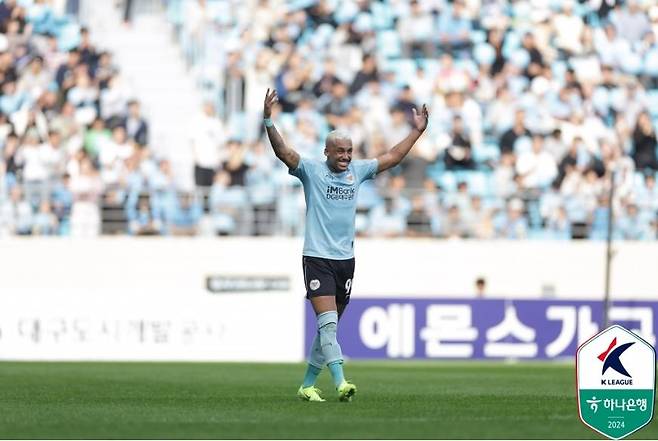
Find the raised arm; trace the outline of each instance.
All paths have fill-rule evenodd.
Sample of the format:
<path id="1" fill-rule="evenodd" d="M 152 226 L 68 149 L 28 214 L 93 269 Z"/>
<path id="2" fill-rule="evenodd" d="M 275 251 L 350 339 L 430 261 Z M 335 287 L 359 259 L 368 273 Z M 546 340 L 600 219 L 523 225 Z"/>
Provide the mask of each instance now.
<path id="1" fill-rule="evenodd" d="M 427 106 L 423 103 L 421 114 L 419 115 L 414 107 L 413 112 L 413 128 L 408 136 L 385 153 L 377 157 L 378 163 L 378 167 L 377 172 L 379 173 L 397 165 L 402 161 L 425 130 L 427 128 L 429 115 Z"/>
<path id="2" fill-rule="evenodd" d="M 272 107 L 278 99 L 276 92 L 274 89 L 270 92 L 268 87 L 264 103 L 264 117 L 267 134 L 276 156 L 279 159 L 290 169 L 296 169 L 299 163 L 300 157 L 298 153 L 293 149 L 287 146 L 270 119 L 271 115 Z"/>

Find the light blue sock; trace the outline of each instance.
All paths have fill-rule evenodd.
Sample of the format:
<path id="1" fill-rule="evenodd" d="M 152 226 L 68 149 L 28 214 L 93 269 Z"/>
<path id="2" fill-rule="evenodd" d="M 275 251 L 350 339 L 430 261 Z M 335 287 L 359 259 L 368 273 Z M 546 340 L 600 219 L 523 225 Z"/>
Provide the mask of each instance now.
<path id="1" fill-rule="evenodd" d="M 343 364 L 342 360 L 340 361 L 335 361 L 327 365 L 331 373 L 336 389 L 344 381 Z"/>
<path id="2" fill-rule="evenodd" d="M 324 364 L 324 358 L 321 347 L 319 333 L 317 333 L 312 344 L 310 351 L 307 370 L 304 378 L 303 387 L 308 387 L 314 385 L 318 376 L 321 372 Z"/>
<path id="3" fill-rule="evenodd" d="M 322 369 L 315 366 L 311 364 L 308 364 L 306 372 L 303 383 L 303 388 L 309 387 L 314 385 L 318 376 L 321 372 Z"/>
<path id="4" fill-rule="evenodd" d="M 343 360 L 341 349 L 337 341 L 337 330 L 338 316 L 336 311 L 330 311 L 319 314 L 317 317 L 320 342 L 323 356 L 330 370 L 333 379 L 336 386 L 340 385 L 344 379 L 342 364 Z"/>

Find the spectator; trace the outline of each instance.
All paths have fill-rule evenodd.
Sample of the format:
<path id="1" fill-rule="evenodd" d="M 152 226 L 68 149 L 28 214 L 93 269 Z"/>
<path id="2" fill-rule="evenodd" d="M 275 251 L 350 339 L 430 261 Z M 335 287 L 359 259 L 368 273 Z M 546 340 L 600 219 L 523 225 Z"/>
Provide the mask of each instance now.
<path id="1" fill-rule="evenodd" d="M 547 231 L 550 235 L 549 238 L 556 239 L 566 240 L 571 238 L 571 224 L 568 218 L 567 213 L 564 207 L 561 206 L 552 212 L 547 221 Z"/>
<path id="2" fill-rule="evenodd" d="M 177 199 L 177 203 L 173 212 L 172 218 L 170 221 L 170 230 L 173 235 L 182 236 L 189 236 L 194 235 L 197 233 L 203 210 L 201 204 L 196 200 L 192 194 L 186 193 L 188 194 L 183 194 Z"/>
<path id="3" fill-rule="evenodd" d="M 636 169 L 641 170 L 650 170 L 654 172 L 658 171 L 658 162 L 657 153 L 658 144 L 655 131 L 650 118 L 646 112 L 642 112 L 639 116 L 636 126 L 633 133 L 633 148 L 632 157 L 635 162 Z"/>
<path id="4" fill-rule="evenodd" d="M 107 87 L 100 92 L 100 115 L 106 122 L 108 126 L 113 127 L 122 123 L 123 115 L 124 115 L 128 104 L 128 92 L 122 84 L 119 75 L 113 75 L 108 80 Z"/>
<path id="5" fill-rule="evenodd" d="M 448 239 L 456 239 L 469 237 L 466 224 L 463 221 L 458 205 L 450 205 L 441 222 L 441 237 Z"/>
<path id="6" fill-rule="evenodd" d="M 124 168 L 124 162 L 135 153 L 132 143 L 127 140 L 125 129 L 121 126 L 117 126 L 112 131 L 112 138 L 101 144 L 100 147 L 98 160 L 101 167 L 101 178 L 106 186 L 110 186 L 118 183 Z"/>
<path id="7" fill-rule="evenodd" d="M 658 187 L 656 184 L 656 176 L 652 173 L 645 173 L 644 178 L 644 185 L 637 190 L 635 199 L 639 209 L 645 213 L 651 213 L 658 214 Z"/>
<path id="8" fill-rule="evenodd" d="M 525 112 L 522 110 L 516 110 L 515 115 L 514 122 L 512 127 L 502 134 L 499 144 L 501 153 L 514 153 L 517 140 L 522 137 L 530 137 L 531 135 L 525 124 Z"/>
<path id="9" fill-rule="evenodd" d="M 514 178 L 515 176 L 515 156 L 510 152 L 506 153 L 503 153 L 499 164 L 494 171 L 493 175 L 494 189 L 495 193 L 499 198 L 504 199 L 508 198 L 517 191 L 517 186 Z"/>
<path id="10" fill-rule="evenodd" d="M 340 82 L 339 78 L 336 75 L 336 66 L 335 62 L 331 59 L 327 59 L 324 64 L 322 74 L 318 80 L 313 87 L 313 91 L 314 95 L 318 98 L 326 94 L 331 94 L 334 85 Z"/>
<path id="11" fill-rule="evenodd" d="M 476 297 L 481 298 L 485 297 L 486 295 L 486 279 L 483 277 L 478 277 L 475 282 L 475 289 Z"/>
<path id="12" fill-rule="evenodd" d="M 101 179 L 90 158 L 83 155 L 79 163 L 79 173 L 72 176 L 70 186 L 73 196 L 73 202 L 71 210 L 71 235 L 75 237 L 96 237 L 100 232 L 101 220 L 99 207 L 99 203 L 103 188 L 103 184 Z"/>
<path id="13" fill-rule="evenodd" d="M 27 235 L 31 234 L 33 211 L 32 207 L 22 196 L 21 190 L 17 185 L 10 189 L 9 199 L 0 204 L 0 235 Z"/>
<path id="14" fill-rule="evenodd" d="M 537 46 L 534 34 L 530 32 L 526 32 L 522 39 L 522 47 L 525 49 L 529 56 L 529 61 L 524 73 L 530 80 L 542 74 L 545 66 L 544 57 L 542 53 Z"/>
<path id="15" fill-rule="evenodd" d="M 110 130 L 106 128 L 104 121 L 100 118 L 96 118 L 86 132 L 84 138 L 84 147 L 85 151 L 91 158 L 96 159 L 104 144 L 110 141 L 111 138 L 111 134 Z"/>
<path id="16" fill-rule="evenodd" d="M 51 75 L 43 67 L 44 59 L 40 56 L 35 56 L 31 61 L 25 73 L 21 77 L 17 85 L 17 89 L 28 96 L 33 100 L 38 99 L 48 88 L 52 79 Z"/>
<path id="17" fill-rule="evenodd" d="M 245 187 L 246 183 L 246 175 L 249 169 L 249 166 L 246 161 L 246 148 L 238 140 L 232 139 L 227 144 L 227 159 L 222 164 L 221 168 L 229 174 L 230 178 L 229 186 L 234 186 Z"/>
<path id="18" fill-rule="evenodd" d="M 25 191 L 25 198 L 35 207 L 48 197 L 48 180 L 49 176 L 47 150 L 40 147 L 38 135 L 35 130 L 29 130 L 25 137 L 24 142 L 19 151 L 20 158 L 23 165 L 23 171 L 22 175 Z"/>
<path id="19" fill-rule="evenodd" d="M 370 82 L 379 80 L 378 70 L 375 57 L 371 54 L 367 54 L 363 57 L 361 69 L 357 73 L 350 86 L 349 91 L 350 94 L 354 95 L 358 93 L 364 85 Z"/>
<path id="20" fill-rule="evenodd" d="M 431 229 L 431 218 L 427 211 L 423 197 L 421 195 L 417 195 L 411 199 L 412 208 L 406 220 L 406 234 L 410 237 L 431 237 L 432 230 Z"/>
<path id="21" fill-rule="evenodd" d="M 637 0 L 628 0 L 624 6 L 618 4 L 609 16 L 611 22 L 620 36 L 632 44 L 638 42 L 643 38 L 645 34 L 651 31 L 650 23 L 646 13 L 642 11 Z"/>
<path id="22" fill-rule="evenodd" d="M 57 233 L 58 226 L 58 222 L 57 218 L 53 212 L 49 200 L 43 200 L 39 207 L 39 211 L 35 214 L 32 227 L 32 235 L 53 235 Z"/>
<path id="23" fill-rule="evenodd" d="M 158 218 L 155 210 L 152 206 L 148 194 L 144 194 L 139 196 L 135 207 L 130 207 L 127 214 L 127 218 L 129 223 L 129 233 L 135 235 L 156 235 L 161 233 L 162 225 Z"/>
<path id="24" fill-rule="evenodd" d="M 55 78 L 60 90 L 67 91 L 73 86 L 75 81 L 74 76 L 74 69 L 80 64 L 80 52 L 76 49 L 69 50 L 69 52 L 65 63 L 61 64 L 58 68 Z"/>
<path id="25" fill-rule="evenodd" d="M 410 86 L 405 85 L 402 89 L 393 107 L 404 112 L 407 120 L 410 124 L 413 120 L 413 111 L 416 107 L 416 104 L 414 100 L 414 96 Z"/>
<path id="26" fill-rule="evenodd" d="M 465 16 L 465 10 L 463 0 L 455 0 L 451 7 L 446 7 L 440 15 L 438 23 L 439 39 L 439 44 L 441 48 L 448 48 L 449 51 L 463 50 L 469 47 L 470 43 L 470 34 L 472 27 L 471 23 Z"/>
<path id="27" fill-rule="evenodd" d="M 224 76 L 223 98 L 225 103 L 225 120 L 229 121 L 227 117 L 240 114 L 244 111 L 246 84 L 245 73 L 241 58 L 241 54 L 236 51 L 228 53 L 228 58 Z M 299 85 L 303 81 L 299 80 L 295 85 Z"/>
<path id="28" fill-rule="evenodd" d="M 433 53 L 432 40 L 432 36 L 434 31 L 432 15 L 427 11 L 423 9 L 423 5 L 418 0 L 411 0 L 410 5 L 410 13 L 399 20 L 397 25 L 397 29 L 404 46 L 404 57 L 415 57 L 419 53 L 425 57 L 431 57 Z M 446 38 L 448 38 L 447 32 L 453 30 L 448 28 L 447 18 L 445 28 Z"/>
<path id="29" fill-rule="evenodd" d="M 375 236 L 390 237 L 400 237 L 405 233 L 407 224 L 406 217 L 400 209 L 395 207 L 394 198 L 386 197 L 382 205 L 375 207 L 372 211 L 370 222 L 370 234 Z"/>
<path id="30" fill-rule="evenodd" d="M 135 100 L 130 100 L 128 103 L 128 114 L 122 124 L 125 128 L 128 138 L 136 143 L 140 146 L 144 146 L 148 145 L 148 125 L 145 119 L 141 115 L 141 110 L 140 103 Z M 208 115 L 207 111 L 205 115 Z"/>
<path id="31" fill-rule="evenodd" d="M 220 166 L 220 151 L 224 144 L 226 136 L 224 128 L 220 119 L 216 117 L 214 108 L 212 103 L 206 102 L 203 107 L 203 115 L 195 121 L 191 129 L 192 136 L 191 140 L 195 164 L 194 177 L 197 188 L 207 188 L 211 186 L 214 178 L 215 170 Z"/>
<path id="32" fill-rule="evenodd" d="M 625 208 L 625 210 L 621 213 L 617 222 L 617 230 L 622 239 L 629 240 L 648 240 L 652 237 L 650 219 L 641 213 L 638 208 L 634 203 L 628 203 Z"/>
<path id="33" fill-rule="evenodd" d="M 448 170 L 473 169 L 475 166 L 472 156 L 472 151 L 471 142 L 469 136 L 465 133 L 461 117 L 457 116 L 453 120 L 450 146 L 446 149 L 444 159 L 445 165 Z"/>
<path id="34" fill-rule="evenodd" d="M 247 221 L 244 208 L 247 201 L 247 194 L 245 190 L 242 186 L 232 185 L 230 172 L 220 171 L 215 176 L 215 180 L 210 195 L 210 200 L 213 228 L 217 235 L 224 235 L 240 233 L 244 233 Z"/>
<path id="35" fill-rule="evenodd" d="M 28 103 L 28 98 L 26 94 L 18 90 L 15 81 L 9 80 L 2 85 L 2 96 L 0 96 L 0 111 L 7 115 L 13 114 L 19 110 Z"/>
<path id="36" fill-rule="evenodd" d="M 562 12 L 554 17 L 553 24 L 553 28 L 556 35 L 556 44 L 557 48 L 569 56 L 574 55 L 579 55 L 582 50 L 582 37 L 584 28 L 584 24 L 581 18 L 574 13 L 574 4 L 573 0 L 564 0 L 562 3 Z"/>
<path id="37" fill-rule="evenodd" d="M 521 184 L 524 189 L 533 191 L 536 195 L 549 186 L 552 181 L 557 177 L 558 172 L 556 163 L 552 155 L 544 150 L 544 139 L 542 135 L 534 134 L 532 140 L 532 150 L 524 152 L 520 154 L 516 163 L 516 170 L 521 178 Z"/>
<path id="38" fill-rule="evenodd" d="M 346 116 L 352 106 L 352 99 L 348 93 L 348 88 L 346 84 L 339 81 L 332 85 L 330 93 L 323 95 L 319 100 L 318 105 L 324 114 L 326 114 L 327 121 L 332 130 L 344 124 Z"/>
<path id="39" fill-rule="evenodd" d="M 495 232 L 493 226 L 493 220 L 491 214 L 491 209 L 484 205 L 481 197 L 473 194 L 470 198 L 470 202 L 465 208 L 463 212 L 463 218 L 468 233 L 468 237 L 482 239 L 493 239 Z"/>
<path id="40" fill-rule="evenodd" d="M 506 213 L 499 218 L 497 227 L 498 237 L 509 239 L 524 239 L 527 237 L 528 225 L 527 221 L 523 214 L 524 205 L 522 200 L 518 199 L 512 199 L 508 204 Z"/>

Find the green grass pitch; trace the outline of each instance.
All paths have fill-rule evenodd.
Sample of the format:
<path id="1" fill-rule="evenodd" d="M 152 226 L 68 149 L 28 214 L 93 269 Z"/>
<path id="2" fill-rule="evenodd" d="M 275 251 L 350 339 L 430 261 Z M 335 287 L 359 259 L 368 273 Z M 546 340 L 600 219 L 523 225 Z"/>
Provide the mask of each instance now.
<path id="1" fill-rule="evenodd" d="M 305 368 L 303 364 L 161 363 L 27 363 L 1 362 L 0 367 L 0 438 L 132 438 L 187 438 L 456 438 L 463 439 L 502 438 L 537 438 L 602 439 L 579 421 L 575 395 L 575 370 L 572 365 L 535 363 L 351 362 L 346 364 L 346 375 L 358 385 L 358 394 L 352 403 L 338 403 L 327 372 L 322 373 L 319 384 L 328 399 L 325 403 L 300 402 L 295 395 Z M 633 435 L 632 439 L 658 439 L 658 424 L 655 420 Z"/>

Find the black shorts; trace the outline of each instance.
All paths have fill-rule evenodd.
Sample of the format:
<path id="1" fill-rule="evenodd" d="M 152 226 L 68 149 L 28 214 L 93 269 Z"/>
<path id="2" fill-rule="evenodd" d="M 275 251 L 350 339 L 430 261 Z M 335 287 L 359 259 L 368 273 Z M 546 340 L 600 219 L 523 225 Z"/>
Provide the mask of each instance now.
<path id="1" fill-rule="evenodd" d="M 339 260 L 307 256 L 303 256 L 303 268 L 304 280 L 307 292 L 306 297 L 309 298 L 319 296 L 335 296 L 337 304 L 347 305 L 349 302 L 355 265 L 355 259 Z"/>

